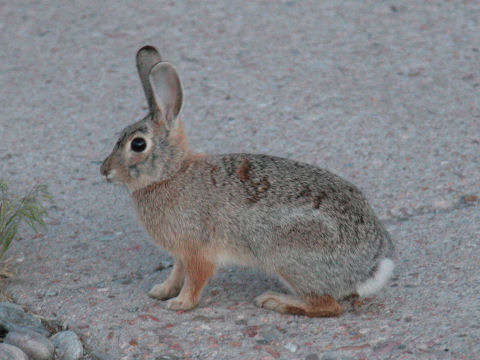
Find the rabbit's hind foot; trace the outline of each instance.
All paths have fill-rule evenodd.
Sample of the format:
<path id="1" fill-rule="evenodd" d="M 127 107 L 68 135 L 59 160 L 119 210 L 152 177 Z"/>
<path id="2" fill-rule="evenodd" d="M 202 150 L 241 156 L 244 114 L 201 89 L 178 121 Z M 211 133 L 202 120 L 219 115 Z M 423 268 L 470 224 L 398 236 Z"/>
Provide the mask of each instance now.
<path id="1" fill-rule="evenodd" d="M 338 303 L 332 296 L 326 295 L 311 297 L 305 300 L 295 296 L 273 292 L 269 291 L 255 298 L 254 303 L 259 307 L 279 312 L 284 314 L 303 315 L 310 317 L 333 317 L 338 316 L 343 312 L 343 308 Z"/>

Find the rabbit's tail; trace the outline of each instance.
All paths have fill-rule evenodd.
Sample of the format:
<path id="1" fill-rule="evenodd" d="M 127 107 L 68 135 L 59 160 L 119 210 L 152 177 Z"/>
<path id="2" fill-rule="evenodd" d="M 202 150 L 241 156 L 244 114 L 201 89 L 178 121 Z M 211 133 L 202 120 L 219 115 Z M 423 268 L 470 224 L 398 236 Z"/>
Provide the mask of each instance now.
<path id="1" fill-rule="evenodd" d="M 370 295 L 375 293 L 379 291 L 386 283 L 390 278 L 393 272 L 394 267 L 394 263 L 390 258 L 385 258 L 380 261 L 377 269 L 372 277 L 357 286 L 357 291 L 358 295 L 362 297 Z"/>

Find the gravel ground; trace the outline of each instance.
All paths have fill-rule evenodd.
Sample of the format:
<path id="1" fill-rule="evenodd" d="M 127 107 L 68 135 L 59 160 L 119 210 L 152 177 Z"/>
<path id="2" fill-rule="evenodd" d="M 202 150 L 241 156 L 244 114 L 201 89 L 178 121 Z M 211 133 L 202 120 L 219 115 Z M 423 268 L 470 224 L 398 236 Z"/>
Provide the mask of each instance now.
<path id="1" fill-rule="evenodd" d="M 231 2 L 205 1 L 135 2 L 110 0 L 71 2 L 21 0 L 0 2 L 0 173 L 17 191 L 37 183 L 47 183 L 57 203 L 51 207 L 48 231 L 40 235 L 26 234 L 10 248 L 17 276 L 7 287 L 15 301 L 44 317 L 61 321 L 81 336 L 92 358 L 104 359 L 390 359 L 480 359 L 480 276 L 478 271 L 480 222 L 479 202 L 480 188 L 480 3 L 476 1 L 253 1 Z M 109 153 L 121 128 L 145 115 L 146 106 L 134 62 L 135 51 L 144 44 L 156 45 L 165 58 L 176 65 L 185 86 L 186 102 L 183 115 L 192 147 L 204 152 L 259 152 L 294 158 L 328 168 L 361 187 L 395 239 L 397 250 L 395 277 L 381 293 L 334 319 L 314 319 L 276 314 L 254 307 L 252 299 L 267 289 L 281 287 L 273 280 L 247 269 L 225 268 L 211 281 L 198 308 L 185 314 L 166 311 L 163 303 L 149 298 L 145 292 L 155 283 L 166 278 L 171 262 L 167 255 L 152 245 L 139 225 L 126 191 L 103 182 L 99 174 L 100 161 Z"/>

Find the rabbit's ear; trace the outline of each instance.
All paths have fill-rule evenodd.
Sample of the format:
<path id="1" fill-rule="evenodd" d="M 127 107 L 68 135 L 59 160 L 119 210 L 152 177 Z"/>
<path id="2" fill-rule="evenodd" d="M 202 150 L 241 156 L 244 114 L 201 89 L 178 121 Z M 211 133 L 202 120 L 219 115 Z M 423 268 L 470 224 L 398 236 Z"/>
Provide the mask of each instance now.
<path id="1" fill-rule="evenodd" d="M 151 70 L 153 66 L 161 62 L 161 57 L 157 50 L 153 46 L 147 45 L 138 50 L 136 57 L 136 62 L 139 75 L 140 79 L 142 83 L 149 108 L 152 113 L 156 112 L 159 108 L 156 108 L 154 97 L 151 85 L 149 79 L 149 75 Z"/>
<path id="2" fill-rule="evenodd" d="M 176 70 L 170 63 L 162 62 L 155 65 L 151 70 L 149 78 L 154 97 L 155 105 L 160 113 L 156 114 L 157 118 L 164 120 L 167 128 L 171 127 L 175 121 L 181 110 L 183 105 L 183 92 L 182 85 Z"/>

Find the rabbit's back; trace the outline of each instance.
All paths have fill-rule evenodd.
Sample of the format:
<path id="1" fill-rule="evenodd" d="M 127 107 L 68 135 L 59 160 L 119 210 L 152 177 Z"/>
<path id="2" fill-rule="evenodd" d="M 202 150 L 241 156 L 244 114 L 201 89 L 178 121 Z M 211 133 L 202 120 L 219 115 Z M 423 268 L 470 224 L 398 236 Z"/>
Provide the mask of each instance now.
<path id="1" fill-rule="evenodd" d="M 243 154 L 216 155 L 205 159 L 205 164 L 201 164 L 203 179 L 196 180 L 208 185 L 203 194 L 209 198 L 208 203 L 229 212 L 237 210 L 244 214 L 264 214 L 261 219 L 291 217 L 300 225 L 298 231 L 312 223 L 321 222 L 325 230 L 336 228 L 336 243 L 346 241 L 353 245 L 351 238 L 355 243 L 364 241 L 373 231 L 383 229 L 376 216 L 363 195 L 354 185 L 329 171 L 296 161 L 267 155 Z"/>

